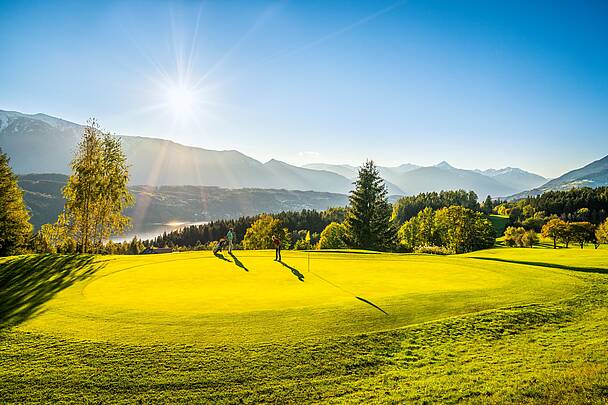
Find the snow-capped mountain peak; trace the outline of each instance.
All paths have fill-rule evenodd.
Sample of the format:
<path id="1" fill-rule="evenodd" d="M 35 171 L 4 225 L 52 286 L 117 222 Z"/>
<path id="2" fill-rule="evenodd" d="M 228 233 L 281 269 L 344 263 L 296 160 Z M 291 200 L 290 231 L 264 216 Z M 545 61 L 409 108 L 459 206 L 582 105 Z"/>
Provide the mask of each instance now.
<path id="1" fill-rule="evenodd" d="M 434 166 L 441 169 L 449 170 L 456 169 L 448 163 L 449 162 L 443 161 L 439 163 Z"/>

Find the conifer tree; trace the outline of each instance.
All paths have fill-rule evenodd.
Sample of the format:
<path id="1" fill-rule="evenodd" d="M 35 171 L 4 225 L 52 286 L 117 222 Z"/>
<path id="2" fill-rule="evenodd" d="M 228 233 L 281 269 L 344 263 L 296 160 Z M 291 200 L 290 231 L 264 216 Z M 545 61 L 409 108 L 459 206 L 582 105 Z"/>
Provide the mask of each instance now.
<path id="1" fill-rule="evenodd" d="M 345 222 L 348 233 L 348 244 L 354 248 L 386 251 L 393 249 L 396 245 L 397 235 L 395 226 L 391 220 L 392 212 L 392 207 L 387 198 L 388 192 L 382 178 L 373 162 L 368 160 L 359 170 L 358 178 L 349 198 L 349 207 Z"/>
<path id="2" fill-rule="evenodd" d="M 21 253 L 27 246 L 32 229 L 32 227 L 29 221 L 30 216 L 25 206 L 23 199 L 23 193 L 17 183 L 17 177 L 12 171 L 9 165 L 9 157 L 0 150 L 0 256 L 11 255 Z"/>
<path id="3" fill-rule="evenodd" d="M 491 214 L 493 209 L 493 201 L 490 195 L 488 195 L 485 200 L 482 206 L 482 210 L 487 214 Z"/>

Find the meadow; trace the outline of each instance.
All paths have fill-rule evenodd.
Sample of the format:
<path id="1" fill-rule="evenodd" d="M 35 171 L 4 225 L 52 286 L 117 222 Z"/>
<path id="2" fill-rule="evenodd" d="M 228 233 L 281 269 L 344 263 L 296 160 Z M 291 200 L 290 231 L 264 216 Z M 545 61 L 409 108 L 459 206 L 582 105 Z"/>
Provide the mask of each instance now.
<path id="1" fill-rule="evenodd" d="M 0 362 L 0 402 L 67 401 L 112 402 L 116 401 L 311 402 L 427 401 L 444 402 L 606 402 L 608 398 L 608 277 L 608 249 L 496 248 L 462 255 L 443 256 L 346 251 L 284 252 L 283 263 L 275 262 L 271 251 L 238 251 L 214 255 L 208 251 L 162 255 L 116 256 L 32 255 L 6 258 L 0 266 Z"/>

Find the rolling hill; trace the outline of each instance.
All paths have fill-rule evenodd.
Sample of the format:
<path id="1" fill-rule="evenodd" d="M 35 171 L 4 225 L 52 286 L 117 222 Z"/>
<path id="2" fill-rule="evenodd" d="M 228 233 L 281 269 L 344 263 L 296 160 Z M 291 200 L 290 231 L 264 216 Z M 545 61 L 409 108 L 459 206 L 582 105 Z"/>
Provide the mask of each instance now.
<path id="1" fill-rule="evenodd" d="M 581 168 L 570 171 L 559 177 L 549 181 L 539 187 L 523 192 L 512 195 L 507 199 L 513 200 L 539 195 L 547 191 L 564 190 L 581 187 L 595 187 L 608 186 L 608 155 Z"/>

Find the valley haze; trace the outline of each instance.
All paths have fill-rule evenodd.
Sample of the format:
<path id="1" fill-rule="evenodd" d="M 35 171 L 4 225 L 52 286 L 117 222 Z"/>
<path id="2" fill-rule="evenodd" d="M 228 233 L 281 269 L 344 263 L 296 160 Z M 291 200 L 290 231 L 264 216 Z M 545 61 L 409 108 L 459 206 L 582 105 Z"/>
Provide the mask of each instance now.
<path id="1" fill-rule="evenodd" d="M 274 159 L 262 163 L 236 150 L 218 151 L 186 146 L 165 139 L 120 135 L 131 169 L 130 183 L 134 185 L 179 185 L 212 186 L 227 188 L 251 188 L 282 189 L 340 193 L 344 194 L 350 191 L 357 172 L 357 166 L 326 164 L 310 164 L 299 167 Z M 0 147 L 10 155 L 13 170 L 18 174 L 45 173 L 68 174 L 73 151 L 83 130 L 82 125 L 44 114 L 25 114 L 17 112 L 0 110 Z M 542 186 L 548 179 L 536 174 L 517 168 L 477 170 L 466 170 L 453 167 L 445 161 L 434 166 L 424 167 L 408 163 L 393 167 L 378 166 L 391 195 L 411 195 L 423 192 L 457 189 L 474 190 L 480 198 L 490 195 L 494 197 L 504 197 Z"/>

